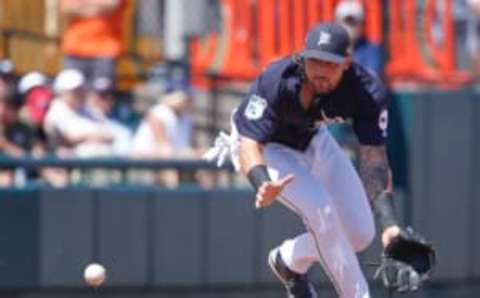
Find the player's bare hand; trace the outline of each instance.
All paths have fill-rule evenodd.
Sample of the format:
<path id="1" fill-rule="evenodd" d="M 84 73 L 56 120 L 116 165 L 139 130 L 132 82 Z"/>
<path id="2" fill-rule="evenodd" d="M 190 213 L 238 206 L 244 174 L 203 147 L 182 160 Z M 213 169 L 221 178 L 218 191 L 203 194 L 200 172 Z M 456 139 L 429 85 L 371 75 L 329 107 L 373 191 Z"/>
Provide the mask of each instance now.
<path id="1" fill-rule="evenodd" d="M 262 185 L 260 187 L 257 192 L 255 206 L 258 209 L 262 207 L 266 207 L 272 204 L 275 199 L 284 188 L 287 185 L 294 179 L 294 174 L 290 174 L 277 181 L 266 182 Z"/>
<path id="2" fill-rule="evenodd" d="M 395 225 L 393 226 L 391 226 L 385 229 L 382 234 L 382 243 L 384 248 L 388 246 L 388 245 L 392 240 L 393 239 L 399 236 L 401 231 L 400 227 L 399 227 Z"/>

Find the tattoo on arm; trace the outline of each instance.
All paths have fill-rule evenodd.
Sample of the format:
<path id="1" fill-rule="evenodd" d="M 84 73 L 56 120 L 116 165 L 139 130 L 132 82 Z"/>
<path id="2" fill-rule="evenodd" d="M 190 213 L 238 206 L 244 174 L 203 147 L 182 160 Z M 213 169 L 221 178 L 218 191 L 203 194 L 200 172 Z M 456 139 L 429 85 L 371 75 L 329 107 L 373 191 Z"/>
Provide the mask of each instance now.
<path id="1" fill-rule="evenodd" d="M 369 146 L 361 145 L 359 152 L 359 173 L 360 177 L 363 182 L 369 200 L 372 201 L 378 197 L 381 193 L 387 189 L 389 182 L 389 167 L 385 146 Z"/>

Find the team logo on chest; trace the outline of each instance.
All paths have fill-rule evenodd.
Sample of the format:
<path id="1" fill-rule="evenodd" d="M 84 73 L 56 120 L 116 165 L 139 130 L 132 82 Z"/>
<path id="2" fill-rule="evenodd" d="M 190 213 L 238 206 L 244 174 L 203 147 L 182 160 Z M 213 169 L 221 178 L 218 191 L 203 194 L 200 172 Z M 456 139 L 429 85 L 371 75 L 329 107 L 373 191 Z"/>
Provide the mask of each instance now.
<path id="1" fill-rule="evenodd" d="M 257 95 L 251 95 L 251 96 L 248 103 L 244 113 L 248 120 L 257 120 L 261 118 L 262 118 L 267 106 L 267 100 Z"/>

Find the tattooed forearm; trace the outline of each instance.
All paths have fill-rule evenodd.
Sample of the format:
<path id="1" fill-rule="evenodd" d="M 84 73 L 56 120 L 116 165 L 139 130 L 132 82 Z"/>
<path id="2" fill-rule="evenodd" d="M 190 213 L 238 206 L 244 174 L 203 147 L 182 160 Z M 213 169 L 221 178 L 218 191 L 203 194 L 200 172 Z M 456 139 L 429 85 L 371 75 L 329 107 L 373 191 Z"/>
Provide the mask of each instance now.
<path id="1" fill-rule="evenodd" d="M 378 197 L 382 192 L 386 190 L 389 183 L 389 169 L 388 160 L 386 154 L 385 146 L 360 146 L 359 159 L 359 173 L 360 177 L 363 182 L 369 200 L 372 201 Z"/>

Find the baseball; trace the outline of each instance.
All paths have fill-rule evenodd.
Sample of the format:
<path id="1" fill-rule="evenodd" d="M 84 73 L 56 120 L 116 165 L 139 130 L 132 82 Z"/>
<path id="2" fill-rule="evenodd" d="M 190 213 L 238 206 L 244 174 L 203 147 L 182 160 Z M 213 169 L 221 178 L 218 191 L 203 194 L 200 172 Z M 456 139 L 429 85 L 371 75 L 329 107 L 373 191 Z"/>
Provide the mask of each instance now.
<path id="1" fill-rule="evenodd" d="M 104 282 L 106 278 L 106 270 L 101 264 L 95 263 L 94 263 L 87 265 L 84 271 L 84 279 L 87 284 L 92 287 L 97 287 L 101 286 Z"/>

